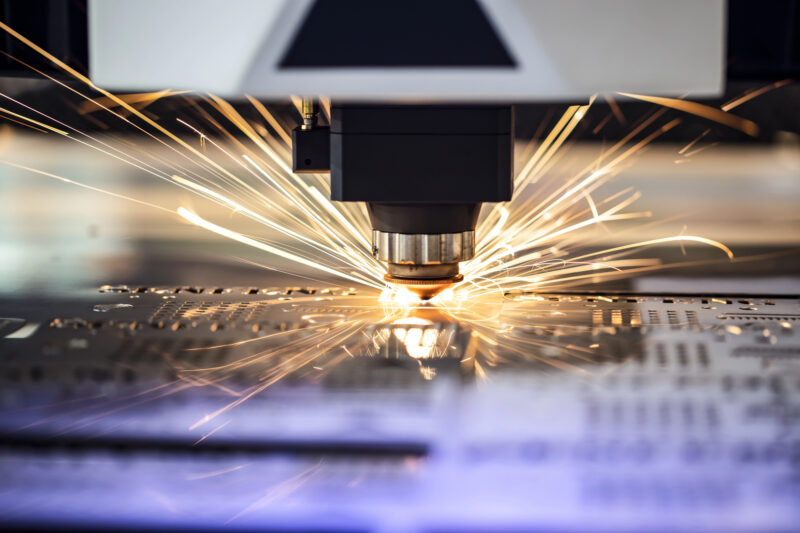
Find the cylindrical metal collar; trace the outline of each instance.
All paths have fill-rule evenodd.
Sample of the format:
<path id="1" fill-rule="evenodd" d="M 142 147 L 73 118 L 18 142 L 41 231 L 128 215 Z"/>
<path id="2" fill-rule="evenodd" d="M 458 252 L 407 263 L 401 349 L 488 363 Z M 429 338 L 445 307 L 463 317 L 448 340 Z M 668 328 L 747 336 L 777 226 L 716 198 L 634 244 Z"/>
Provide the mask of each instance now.
<path id="1" fill-rule="evenodd" d="M 383 232 L 375 230 L 373 234 L 373 255 L 378 259 L 385 262 L 397 264 L 426 265 L 457 263 L 473 258 L 475 250 L 475 231 L 468 231 L 457 233 L 435 234 L 408 234 Z"/>

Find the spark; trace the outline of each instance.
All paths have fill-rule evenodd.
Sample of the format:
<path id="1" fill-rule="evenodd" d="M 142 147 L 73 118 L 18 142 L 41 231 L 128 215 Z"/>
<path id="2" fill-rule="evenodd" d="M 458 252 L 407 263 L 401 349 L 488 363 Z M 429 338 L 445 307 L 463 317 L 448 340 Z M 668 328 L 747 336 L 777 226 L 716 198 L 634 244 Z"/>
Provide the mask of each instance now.
<path id="1" fill-rule="evenodd" d="M 298 490 L 312 479 L 320 470 L 323 464 L 323 460 L 320 461 L 296 475 L 270 488 L 263 497 L 260 498 L 238 513 L 225 523 L 229 523 L 247 514 L 260 508 L 264 507 L 273 502 L 285 498 Z"/>
<path id="2" fill-rule="evenodd" d="M 711 129 L 706 129 L 697 137 L 682 148 L 678 152 L 678 154 L 683 155 L 693 146 L 709 133 L 710 133 Z"/>
<path id="3" fill-rule="evenodd" d="M 195 481 L 215 477 L 236 471 L 240 470 L 250 465 L 250 463 L 246 463 L 222 469 L 205 473 L 192 475 L 186 477 L 187 481 Z"/>
<path id="4" fill-rule="evenodd" d="M 58 181 L 103 194 L 135 203 L 151 208 L 167 212 L 172 214 L 176 212 L 161 206 L 116 193 L 81 183 L 68 178 L 23 165 L 0 159 L 0 163 L 51 178 Z"/>
<path id="5" fill-rule="evenodd" d="M 787 85 L 794 80 L 788 79 L 784 79 L 773 83 L 759 89 L 746 92 L 745 94 L 726 103 L 720 108 L 726 112 L 747 102 L 770 91 Z"/>
<path id="6" fill-rule="evenodd" d="M 140 93 L 117 94 L 115 99 L 134 105 L 148 105 L 162 98 L 187 93 L 188 91 L 159 90 L 159 91 Z M 99 97 L 101 98 L 91 99 L 84 102 L 78 106 L 78 111 L 81 115 L 99 110 L 107 107 L 115 107 L 119 105 L 115 100 L 109 97 Z"/>
<path id="7" fill-rule="evenodd" d="M 193 446 L 196 446 L 201 443 L 220 430 L 230 423 L 230 420 L 228 420 L 219 425 L 210 431 L 202 435 L 198 440 L 194 442 Z"/>
<path id="8" fill-rule="evenodd" d="M 376 288 L 381 289 L 382 287 L 363 278 L 356 277 L 349 274 L 338 271 L 313 261 L 281 249 L 245 236 L 239 233 L 217 225 L 204 219 L 184 207 L 179 207 L 177 213 L 188 221 L 207 230 L 218 234 L 227 238 L 266 252 L 333 275 L 338 277 L 342 277 L 351 281 Z"/>
<path id="9" fill-rule="evenodd" d="M 57 133 L 61 135 L 67 136 L 69 134 L 67 132 L 41 122 L 19 114 L 13 112 L 7 109 L 0 107 L 0 112 L 10 115 L 16 118 L 30 123 L 45 129 L 52 132 Z"/>
<path id="10" fill-rule="evenodd" d="M 759 129 L 755 123 L 749 120 L 728 113 L 724 108 L 720 109 L 694 102 L 679 99 L 662 97 L 650 96 L 628 93 L 618 93 L 624 96 L 631 98 L 653 103 L 688 113 L 737 129 L 751 136 L 757 136 Z"/>
<path id="11" fill-rule="evenodd" d="M 574 258 L 578 260 L 599 255 L 604 255 L 624 250 L 674 242 L 695 242 L 707 245 L 718 249 L 722 251 L 727 255 L 729 259 L 733 259 L 734 255 L 730 248 L 719 242 L 706 238 L 698 236 L 673 236 L 634 243 L 584 255 Z"/>
<path id="12" fill-rule="evenodd" d="M 604 95 L 604 98 L 608 105 L 610 106 L 612 113 L 619 123 L 620 125 L 625 126 L 627 125 L 627 121 L 621 109 L 612 96 L 608 95 Z"/>

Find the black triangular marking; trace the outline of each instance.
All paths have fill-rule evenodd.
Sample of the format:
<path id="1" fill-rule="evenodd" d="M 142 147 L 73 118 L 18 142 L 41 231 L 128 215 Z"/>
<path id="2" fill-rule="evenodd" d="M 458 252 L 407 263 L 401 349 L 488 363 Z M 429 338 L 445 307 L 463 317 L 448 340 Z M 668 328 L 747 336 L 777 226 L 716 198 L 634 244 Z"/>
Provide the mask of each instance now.
<path id="1" fill-rule="evenodd" d="M 515 63 L 478 4 L 475 0 L 316 0 L 295 35 L 280 64 L 280 68 L 393 67 L 514 67 Z"/>

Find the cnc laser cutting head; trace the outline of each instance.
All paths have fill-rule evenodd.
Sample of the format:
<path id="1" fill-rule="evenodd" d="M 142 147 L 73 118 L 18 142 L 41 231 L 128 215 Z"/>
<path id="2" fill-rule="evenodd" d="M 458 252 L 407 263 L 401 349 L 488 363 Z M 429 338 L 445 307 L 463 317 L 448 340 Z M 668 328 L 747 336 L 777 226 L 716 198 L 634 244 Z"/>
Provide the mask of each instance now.
<path id="1" fill-rule="evenodd" d="M 426 299 L 462 279 L 458 265 L 475 255 L 475 230 L 482 203 L 511 200 L 513 184 L 512 112 L 509 105 L 351 105 L 332 105 L 330 130 L 299 127 L 293 134 L 294 171 L 299 172 L 318 172 L 330 167 L 332 200 L 366 202 L 373 230 L 373 256 L 387 264 L 386 281 L 402 285 Z"/>

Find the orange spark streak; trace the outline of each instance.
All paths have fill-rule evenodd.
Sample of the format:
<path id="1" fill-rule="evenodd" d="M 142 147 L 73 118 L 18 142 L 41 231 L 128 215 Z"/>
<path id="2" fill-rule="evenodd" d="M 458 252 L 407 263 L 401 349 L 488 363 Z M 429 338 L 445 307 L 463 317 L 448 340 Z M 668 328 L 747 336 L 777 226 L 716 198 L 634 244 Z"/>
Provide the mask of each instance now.
<path id="1" fill-rule="evenodd" d="M 0 107 L 0 112 L 2 112 L 22 120 L 29 122 L 52 132 L 57 133 L 61 135 L 67 136 L 69 134 L 67 132 L 54 127 L 35 120 L 13 112 L 4 108 Z"/>
<path id="2" fill-rule="evenodd" d="M 120 94 L 116 95 L 117 98 L 131 104 L 150 104 L 162 98 L 185 93 L 189 91 L 182 91 L 163 90 L 153 92 Z M 88 100 L 82 103 L 78 107 L 78 112 L 83 115 L 106 107 L 112 107 L 117 104 L 107 96 Z"/>
<path id="3" fill-rule="evenodd" d="M 54 174 L 15 163 L 5 160 L 0 160 L 0 163 L 17 168 L 38 174 L 66 183 L 107 195 L 132 202 L 149 207 L 161 210 L 174 215 L 175 211 L 147 202 L 108 191 L 88 185 Z"/>
<path id="4" fill-rule="evenodd" d="M 604 99 L 610 107 L 613 114 L 617 120 L 621 125 L 625 126 L 627 125 L 627 121 L 621 109 L 617 103 L 611 95 L 604 95 Z"/>
<path id="5" fill-rule="evenodd" d="M 620 94 L 627 97 L 652 103 L 681 111 L 714 121 L 727 126 L 741 131 L 751 136 L 757 136 L 759 129 L 757 125 L 751 121 L 728 113 L 722 110 L 695 102 L 672 98 L 650 96 L 621 92 Z"/>
<path id="6" fill-rule="evenodd" d="M 721 109 L 726 112 L 747 102 L 767 92 L 787 85 L 794 80 L 786 79 L 768 85 L 757 90 L 751 91 L 739 97 L 724 104 Z"/>

